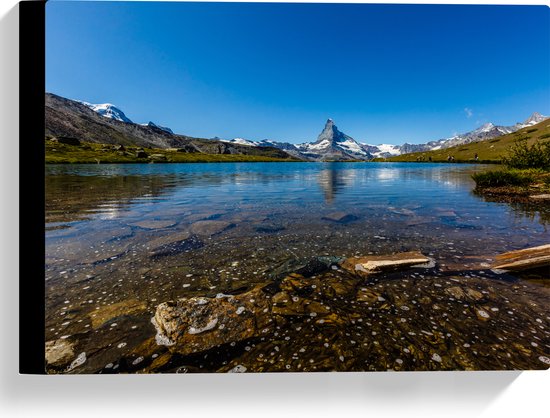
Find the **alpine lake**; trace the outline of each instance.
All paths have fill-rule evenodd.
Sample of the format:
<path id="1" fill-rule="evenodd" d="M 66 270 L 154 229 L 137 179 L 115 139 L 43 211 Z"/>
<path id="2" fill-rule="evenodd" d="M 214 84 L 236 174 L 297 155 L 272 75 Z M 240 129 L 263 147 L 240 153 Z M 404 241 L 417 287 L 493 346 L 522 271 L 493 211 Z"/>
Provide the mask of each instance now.
<path id="1" fill-rule="evenodd" d="M 473 193 L 471 174 L 491 168 L 485 165 L 413 163 L 199 163 L 187 164 L 46 165 L 45 305 L 46 369 L 47 373 L 156 373 L 465 370 L 546 369 L 550 364 L 550 283 L 543 273 L 522 275 L 490 270 L 496 254 L 550 243 L 550 206 L 491 202 Z M 372 255 L 381 256 L 414 251 L 430 258 L 427 264 L 362 277 L 345 268 L 345 259 Z M 165 330 L 158 326 L 161 318 L 165 319 Z"/>

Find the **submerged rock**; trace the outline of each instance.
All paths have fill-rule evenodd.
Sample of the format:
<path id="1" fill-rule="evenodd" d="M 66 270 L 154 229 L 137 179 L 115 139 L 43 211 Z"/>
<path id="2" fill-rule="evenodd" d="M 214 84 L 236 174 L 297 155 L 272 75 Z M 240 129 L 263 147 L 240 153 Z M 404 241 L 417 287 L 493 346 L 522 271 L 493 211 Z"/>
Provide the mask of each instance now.
<path id="1" fill-rule="evenodd" d="M 326 220 L 339 223 L 346 223 L 354 221 L 359 219 L 357 216 L 352 214 L 340 211 L 336 212 L 334 212 L 326 215 L 321 218 L 324 220 Z"/>
<path id="2" fill-rule="evenodd" d="M 111 319 L 124 315 L 130 315 L 145 311 L 147 306 L 146 303 L 135 299 L 130 299 L 120 302 L 111 304 L 111 305 L 102 306 L 98 309 L 91 312 L 90 317 L 92 325 L 94 329 L 99 327 Z"/>
<path id="3" fill-rule="evenodd" d="M 470 300 L 474 301 L 478 301 L 484 298 L 482 293 L 476 290 L 469 288 L 462 288 L 458 286 L 453 286 L 445 289 L 445 293 L 451 296 L 460 301 Z"/>
<path id="4" fill-rule="evenodd" d="M 409 209 L 405 208 L 389 208 L 391 213 L 397 214 L 400 215 L 409 216 L 413 217 L 417 214 L 413 211 Z"/>
<path id="5" fill-rule="evenodd" d="M 224 221 L 208 220 L 204 220 L 193 223 L 190 229 L 191 232 L 199 236 L 204 236 L 206 237 L 215 235 L 235 226 L 233 223 L 228 222 Z"/>
<path id="6" fill-rule="evenodd" d="M 357 293 L 356 297 L 357 301 L 362 302 L 373 303 L 378 301 L 381 296 L 380 294 L 369 288 L 360 288 L 357 292 Z"/>
<path id="7" fill-rule="evenodd" d="M 255 227 L 255 231 L 261 233 L 275 233 L 283 230 L 285 229 L 284 225 L 268 223 L 270 224 L 261 224 Z"/>
<path id="8" fill-rule="evenodd" d="M 300 316 L 305 315 L 314 317 L 320 315 L 325 315 L 330 313 L 330 308 L 315 300 L 307 299 L 292 295 L 284 291 L 282 291 L 274 295 L 272 299 L 273 304 L 272 311 L 275 314 L 286 316 L 288 315 L 293 316 Z"/>
<path id="9" fill-rule="evenodd" d="M 188 239 L 191 235 L 190 231 L 185 230 L 183 231 L 177 231 L 168 235 L 164 235 L 156 238 L 148 242 L 147 245 L 150 251 L 154 251 L 162 247 L 162 246 Z"/>
<path id="10" fill-rule="evenodd" d="M 184 233 L 185 234 L 175 234 L 177 236 L 169 237 L 165 240 L 175 239 L 171 241 L 153 248 L 150 255 L 154 259 L 169 256 L 176 255 L 188 251 L 201 248 L 204 246 L 204 243 L 195 235 L 190 236 Z M 182 237 L 187 236 L 187 239 Z M 184 238 L 179 240 L 178 238 Z"/>
<path id="11" fill-rule="evenodd" d="M 432 223 L 434 220 L 430 217 L 414 216 L 404 224 L 408 227 L 421 225 L 428 224 Z"/>
<path id="12" fill-rule="evenodd" d="M 335 257 L 321 256 L 309 260 L 302 266 L 296 269 L 294 273 L 308 277 L 322 273 L 327 270 L 331 268 L 331 266 L 335 265 L 343 259 L 339 257 Z"/>
<path id="13" fill-rule="evenodd" d="M 141 228 L 148 229 L 159 229 L 166 228 L 174 226 L 177 223 L 171 220 L 144 220 L 142 221 L 136 222 L 131 225 L 136 226 L 137 226 Z"/>
<path id="14" fill-rule="evenodd" d="M 219 295 L 215 298 L 197 297 L 162 303 L 157 306 L 156 312 L 152 321 L 157 329 L 157 342 L 170 347 L 170 350 L 183 355 L 204 351 L 223 344 L 241 341 L 269 333 L 273 324 L 267 296 L 259 286 L 248 292 L 238 295 Z"/>
<path id="15" fill-rule="evenodd" d="M 292 259 L 285 262 L 268 272 L 269 277 L 276 280 L 283 278 L 294 273 L 300 275 L 298 276 L 310 277 L 314 275 L 320 274 L 328 270 L 333 266 L 337 265 L 346 259 L 344 257 L 330 256 L 320 256 L 316 257 L 303 259 Z"/>
<path id="16" fill-rule="evenodd" d="M 341 265 L 341 267 L 349 272 L 363 276 L 367 276 L 371 274 L 387 271 L 398 270 L 420 265 L 430 263 L 430 259 L 419 252 L 415 251 L 411 252 L 407 252 L 390 255 L 382 256 L 351 257 L 345 260 Z"/>

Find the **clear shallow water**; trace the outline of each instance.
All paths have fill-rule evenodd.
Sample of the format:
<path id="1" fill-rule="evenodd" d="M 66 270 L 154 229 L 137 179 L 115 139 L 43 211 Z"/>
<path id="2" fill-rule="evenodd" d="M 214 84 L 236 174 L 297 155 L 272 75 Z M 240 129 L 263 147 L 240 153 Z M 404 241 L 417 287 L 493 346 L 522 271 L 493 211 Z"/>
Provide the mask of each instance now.
<path id="1" fill-rule="evenodd" d="M 549 208 L 489 202 L 473 194 L 471 174 L 488 168 L 480 165 L 340 163 L 243 163 L 239 164 L 161 164 L 46 166 L 46 341 L 64 337 L 83 351 L 101 353 L 74 371 L 93 372 L 104 371 L 105 364 L 122 364 L 121 360 L 138 354 L 155 333 L 149 320 L 159 302 L 183 297 L 210 295 L 220 292 L 241 292 L 274 279 L 273 273 L 296 261 L 324 255 L 345 257 L 417 250 L 435 259 L 437 266 L 432 279 L 458 274 L 486 271 L 493 257 L 498 253 L 548 243 L 550 239 L 548 228 Z M 172 358 L 165 368 L 151 371 L 175 371 L 189 361 L 205 371 L 221 370 L 225 365 L 242 358 L 242 352 L 211 355 L 220 360 L 208 366 L 195 360 Z M 339 362 L 331 363 L 332 356 L 322 350 L 316 356 L 323 365 L 309 370 L 341 370 Z M 521 286 L 545 299 L 547 289 L 540 283 L 522 282 Z M 532 363 L 509 363 L 514 367 L 545 366 L 535 356 Z M 394 367 L 371 359 L 369 364 L 376 370 Z M 430 367 L 404 361 L 404 369 L 425 369 Z M 411 280 L 410 273 L 404 272 L 387 280 Z M 367 365 L 346 365 L 343 370 L 368 370 Z M 493 364 L 473 363 L 473 368 L 499 368 Z M 250 363 L 249 370 L 273 370 Z M 465 368 L 464 364 L 449 363 L 448 368 Z M 112 328 L 107 320 L 120 317 Z M 479 274 L 480 286 L 488 281 Z M 315 336 L 324 335 L 322 330 L 315 330 Z M 260 344 L 256 350 L 268 350 Z M 122 342 L 124 350 L 116 348 Z"/>

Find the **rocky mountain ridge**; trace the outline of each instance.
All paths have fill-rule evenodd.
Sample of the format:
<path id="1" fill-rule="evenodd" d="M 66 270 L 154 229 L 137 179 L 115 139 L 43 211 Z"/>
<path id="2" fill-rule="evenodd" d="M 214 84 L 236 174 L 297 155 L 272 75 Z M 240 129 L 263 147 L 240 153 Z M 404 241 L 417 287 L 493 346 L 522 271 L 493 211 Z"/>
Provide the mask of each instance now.
<path id="1" fill-rule="evenodd" d="M 111 103 L 95 104 L 68 99 L 46 92 L 46 135 L 76 137 L 84 141 L 104 143 L 114 143 L 165 148 L 180 148 L 188 152 L 253 154 L 269 152 L 282 159 L 289 156 L 307 161 L 331 161 L 370 160 L 374 158 L 386 158 L 397 155 L 443 149 L 459 145 L 488 140 L 534 125 L 549 118 L 536 112 L 524 121 L 511 126 L 503 126 L 487 123 L 472 131 L 450 137 L 419 144 L 410 144 L 405 142 L 401 145 L 385 144 L 374 145 L 360 142 L 339 130 L 332 119 L 328 119 L 323 129 L 315 141 L 298 144 L 265 139 L 260 141 L 254 141 L 242 138 L 236 138 L 228 140 L 217 138 L 212 139 L 196 138 L 174 133 L 171 129 L 151 122 L 144 124 L 135 124 L 121 110 Z"/>
<path id="2" fill-rule="evenodd" d="M 130 146 L 137 146 L 147 148 L 176 149 L 180 152 L 191 153 L 218 154 L 232 154 L 253 155 L 287 159 L 292 157 L 287 153 L 279 148 L 271 147 L 253 147 L 202 138 L 196 138 L 184 135 L 175 134 L 168 128 L 157 125 L 152 122 L 143 125 L 132 122 L 121 110 L 112 105 L 93 105 L 70 99 L 46 92 L 45 99 L 45 138 L 61 137 L 66 138 L 73 138 L 79 141 L 94 143 Z"/>
<path id="3" fill-rule="evenodd" d="M 421 144 L 413 144 L 405 143 L 401 145 L 384 144 L 374 145 L 359 142 L 338 130 L 332 119 L 328 119 L 323 130 L 315 142 L 298 144 L 284 143 L 276 141 L 265 140 L 256 142 L 241 138 L 232 139 L 226 142 L 244 144 L 257 147 L 266 146 L 276 147 L 282 149 L 298 158 L 315 161 L 350 160 L 370 160 L 374 158 L 386 158 L 397 155 L 443 149 L 465 144 L 493 139 L 502 135 L 512 133 L 520 129 L 534 125 L 549 118 L 536 112 L 523 122 L 519 122 L 512 126 L 499 126 L 492 123 L 487 123 L 472 131 Z"/>

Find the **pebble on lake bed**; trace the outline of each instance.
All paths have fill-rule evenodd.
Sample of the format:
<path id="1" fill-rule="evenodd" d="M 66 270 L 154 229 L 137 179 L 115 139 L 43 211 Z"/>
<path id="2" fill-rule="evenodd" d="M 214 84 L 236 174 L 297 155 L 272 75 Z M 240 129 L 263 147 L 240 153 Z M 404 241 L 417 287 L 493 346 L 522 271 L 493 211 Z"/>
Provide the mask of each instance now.
<path id="1" fill-rule="evenodd" d="M 485 321 L 491 318 L 490 317 L 490 316 L 486 311 L 479 309 L 475 311 L 478 318 L 479 319 Z"/>
<path id="2" fill-rule="evenodd" d="M 440 355 L 436 353 L 434 353 L 431 358 L 433 360 L 439 363 L 441 363 L 442 359 Z"/>
<path id="3" fill-rule="evenodd" d="M 247 368 L 245 366 L 241 365 L 237 365 L 228 371 L 228 373 L 242 373 L 246 372 Z"/>
<path id="4" fill-rule="evenodd" d="M 87 359 L 86 354 L 85 352 L 81 352 L 77 357 L 69 366 L 67 369 L 67 372 L 71 371 L 85 363 Z"/>

